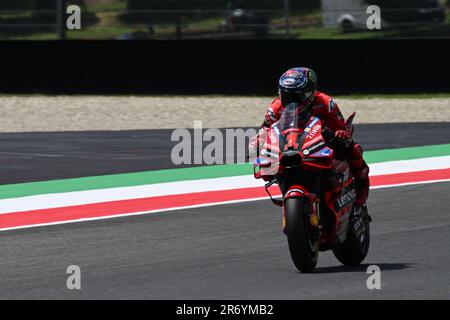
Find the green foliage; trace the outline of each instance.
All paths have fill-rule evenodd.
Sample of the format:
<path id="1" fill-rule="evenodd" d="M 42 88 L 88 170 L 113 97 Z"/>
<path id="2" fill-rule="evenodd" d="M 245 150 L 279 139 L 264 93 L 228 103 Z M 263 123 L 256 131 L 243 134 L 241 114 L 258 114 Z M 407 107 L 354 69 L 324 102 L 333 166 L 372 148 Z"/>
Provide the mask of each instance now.
<path id="1" fill-rule="evenodd" d="M 177 15 L 181 15 L 185 18 L 192 20 L 197 20 L 219 16 L 223 16 L 226 9 L 238 8 L 250 10 L 277 10 L 281 13 L 284 9 L 284 0 L 128 0 L 128 7 L 129 13 L 123 16 L 122 21 L 130 23 L 152 23 L 167 22 L 171 23 L 177 19 Z M 320 0 L 290 0 L 290 9 L 293 11 L 308 11 L 314 9 L 320 8 Z M 198 13 L 183 14 L 179 14 L 172 12 L 138 12 L 144 10 L 198 10 Z M 202 10 L 213 10 L 207 11 L 202 12 Z"/>
<path id="2" fill-rule="evenodd" d="M 0 0 L 0 10 L 6 10 L 10 11 L 19 10 L 55 10 L 57 6 L 56 0 Z M 66 3 L 68 5 L 74 4 L 78 5 L 84 9 L 86 7 L 83 0 L 67 0 Z"/>
<path id="3" fill-rule="evenodd" d="M 128 0 L 128 9 L 133 10 L 186 10 L 194 8 L 200 8 L 209 9 L 218 8 L 219 3 L 224 1 L 212 0 L 192 0 L 188 1 L 174 0 Z M 223 6 L 224 4 L 220 4 Z"/>
<path id="4" fill-rule="evenodd" d="M 199 9 L 225 9 L 230 3 L 233 8 L 256 9 L 263 10 L 276 9 L 284 9 L 284 0 L 188 0 L 128 0 L 128 8 L 131 10 L 176 10 Z M 290 0 L 290 6 L 292 10 L 312 9 L 320 8 L 320 0 Z"/>
<path id="5" fill-rule="evenodd" d="M 54 10 L 57 6 L 57 2 L 54 0 L 34 0 L 34 10 Z M 68 5 L 79 5 L 82 9 L 86 7 L 83 0 L 67 0 L 69 1 L 65 1 L 67 6 Z"/>

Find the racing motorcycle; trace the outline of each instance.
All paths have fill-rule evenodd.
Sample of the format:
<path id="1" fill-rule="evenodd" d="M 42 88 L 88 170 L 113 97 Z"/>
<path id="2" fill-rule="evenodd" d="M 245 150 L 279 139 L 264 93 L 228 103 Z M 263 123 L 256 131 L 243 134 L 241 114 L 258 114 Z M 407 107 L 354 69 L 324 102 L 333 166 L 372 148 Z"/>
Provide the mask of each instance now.
<path id="1" fill-rule="evenodd" d="M 354 179 L 344 158 L 342 145 L 329 129 L 323 126 L 321 119 L 305 111 L 299 114 L 297 106 L 294 102 L 285 108 L 279 120 L 272 125 L 261 137 L 257 145 L 256 158 L 253 164 L 255 178 L 267 181 L 265 188 L 274 204 L 283 208 L 283 230 L 287 237 L 290 254 L 297 269 L 304 273 L 313 271 L 317 264 L 319 251 L 332 250 L 336 258 L 345 265 L 358 265 L 364 260 L 369 250 L 370 238 L 370 218 L 366 206 L 358 208 L 353 206 L 356 196 Z M 274 198 L 268 188 L 274 184 L 278 185 L 282 195 L 281 199 Z M 353 132 L 354 112 L 346 121 L 347 128 Z"/>

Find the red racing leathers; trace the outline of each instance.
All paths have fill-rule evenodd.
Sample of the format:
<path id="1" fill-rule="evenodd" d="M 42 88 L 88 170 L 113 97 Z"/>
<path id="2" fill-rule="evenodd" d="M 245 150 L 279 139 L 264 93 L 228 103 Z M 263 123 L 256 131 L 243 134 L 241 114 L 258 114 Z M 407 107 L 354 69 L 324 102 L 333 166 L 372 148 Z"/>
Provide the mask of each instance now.
<path id="1" fill-rule="evenodd" d="M 347 132 L 345 121 L 335 101 L 329 96 L 321 92 L 316 91 L 310 111 L 311 110 L 312 115 L 320 117 L 327 128 L 328 128 L 339 138 L 347 136 L 351 139 Z M 356 205 L 363 205 L 366 201 L 368 196 L 370 182 L 368 177 L 369 169 L 362 156 L 363 154 L 363 149 L 358 143 L 351 143 L 349 148 L 344 152 L 351 171 L 355 179 L 357 191 Z M 276 98 L 266 112 L 264 121 L 261 127 L 266 128 L 270 127 L 275 122 L 279 119 L 284 108 L 279 98 Z"/>

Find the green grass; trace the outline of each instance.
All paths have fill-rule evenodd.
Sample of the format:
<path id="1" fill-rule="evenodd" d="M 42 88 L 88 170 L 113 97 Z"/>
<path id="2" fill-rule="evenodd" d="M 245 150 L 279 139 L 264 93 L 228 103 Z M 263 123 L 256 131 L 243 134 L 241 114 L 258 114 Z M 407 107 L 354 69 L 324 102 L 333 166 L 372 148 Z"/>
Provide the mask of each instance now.
<path id="1" fill-rule="evenodd" d="M 125 33 L 130 33 L 137 30 L 136 28 L 124 26 L 112 26 L 114 27 L 106 26 L 97 26 L 93 27 L 88 27 L 84 29 L 80 30 L 67 31 L 66 34 L 67 39 L 72 40 L 84 40 L 107 39 L 114 39 L 119 36 Z M 34 33 L 36 34 L 23 35 L 19 35 L 8 38 L 8 40 L 28 40 L 32 41 L 47 40 L 58 40 L 56 33 Z"/>
<path id="2" fill-rule="evenodd" d="M 422 26 L 403 28 L 391 28 L 384 30 L 363 31 L 363 30 L 348 33 L 344 33 L 338 28 L 331 28 L 317 27 L 294 30 L 292 33 L 292 37 L 300 39 L 312 39 L 323 40 L 327 39 L 340 40 L 356 40 L 385 39 L 408 38 L 450 38 L 450 22 L 438 25 Z"/>
<path id="3" fill-rule="evenodd" d="M 89 27 L 85 29 L 81 30 L 76 30 L 67 32 L 67 39 L 72 40 L 78 39 L 81 40 L 110 39 L 114 39 L 119 36 L 125 33 L 130 33 L 136 31 L 136 29 L 132 27 L 126 26 L 122 26 L 97 26 Z"/>
<path id="4" fill-rule="evenodd" d="M 8 37 L 3 37 L 0 39 L 5 40 L 37 40 L 35 41 L 44 40 L 57 40 L 57 36 L 56 32 L 46 32 L 42 33 L 37 33 L 20 35 L 16 35 Z"/>
<path id="5" fill-rule="evenodd" d="M 318 28 L 307 28 L 300 30 L 296 30 L 292 32 L 292 36 L 299 39 L 313 40 L 315 39 L 319 40 L 330 39 L 340 39 L 338 40 L 347 39 L 361 39 L 359 40 L 368 39 L 375 39 L 381 36 L 375 32 L 362 32 L 342 33 L 339 28 L 326 28 L 320 27 Z"/>
<path id="6" fill-rule="evenodd" d="M 189 22 L 189 28 L 197 28 L 202 29 L 206 28 L 208 29 L 217 30 L 217 29 L 220 24 L 224 19 L 224 18 L 219 16 L 217 17 L 213 17 L 201 20 Z"/>

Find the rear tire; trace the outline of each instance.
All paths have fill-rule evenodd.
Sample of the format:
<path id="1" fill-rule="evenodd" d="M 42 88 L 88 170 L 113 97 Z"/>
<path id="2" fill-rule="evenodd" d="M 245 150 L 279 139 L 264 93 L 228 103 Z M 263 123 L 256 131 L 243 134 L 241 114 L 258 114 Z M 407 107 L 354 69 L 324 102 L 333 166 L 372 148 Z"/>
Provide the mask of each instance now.
<path id="1" fill-rule="evenodd" d="M 304 198 L 289 198 L 285 200 L 285 212 L 287 236 L 290 254 L 294 264 L 299 271 L 304 273 L 308 273 L 313 271 L 317 264 L 318 258 L 318 240 L 314 238 L 313 231 L 309 221 L 309 213 L 307 200 Z"/>
<path id="2" fill-rule="evenodd" d="M 343 243 L 332 249 L 333 253 L 338 260 L 343 264 L 347 266 L 357 266 L 364 260 L 368 253 L 370 244 L 370 228 L 369 221 L 364 221 L 365 231 L 358 237 L 351 231 L 348 232 L 347 239 Z"/>

